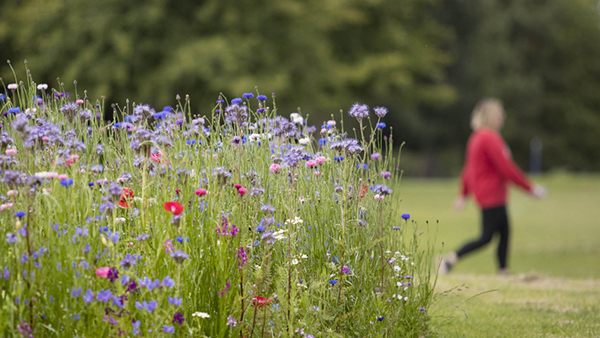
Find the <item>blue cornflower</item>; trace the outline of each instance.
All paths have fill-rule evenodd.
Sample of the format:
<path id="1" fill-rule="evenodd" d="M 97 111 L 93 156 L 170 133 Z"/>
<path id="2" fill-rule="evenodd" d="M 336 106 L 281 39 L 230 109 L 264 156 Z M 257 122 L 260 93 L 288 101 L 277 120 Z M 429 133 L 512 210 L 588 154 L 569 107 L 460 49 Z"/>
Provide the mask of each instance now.
<path id="1" fill-rule="evenodd" d="M 384 316 L 379 316 L 378 318 L 377 316 L 377 321 L 383 321 L 384 320 Z"/>
<path id="2" fill-rule="evenodd" d="M 184 239 L 183 237 L 179 236 L 175 239 L 180 243 L 183 243 Z"/>
<path id="3" fill-rule="evenodd" d="M 319 145 L 322 146 L 326 145 L 328 141 L 328 139 L 326 138 L 320 138 L 319 141 Z"/>
<path id="4" fill-rule="evenodd" d="M 242 103 L 244 101 L 240 98 L 234 98 L 231 102 L 232 104 L 237 105 Z"/>
<path id="5" fill-rule="evenodd" d="M 261 113 L 265 112 L 265 108 L 258 108 L 256 112 L 257 113 Z"/>
<path id="6" fill-rule="evenodd" d="M 20 107 L 15 107 L 8 109 L 7 113 L 10 114 L 16 114 L 21 112 L 21 111 Z"/>
<path id="7" fill-rule="evenodd" d="M 378 123 L 377 126 L 376 124 L 377 128 L 382 129 L 386 127 L 386 124 L 383 122 Z"/>
<path id="8" fill-rule="evenodd" d="M 18 218 L 23 218 L 26 214 L 27 213 L 23 211 L 19 211 L 15 213 L 15 216 Z"/>
<path id="9" fill-rule="evenodd" d="M 84 301 L 86 304 L 91 302 L 94 301 L 94 295 L 91 289 L 88 289 L 84 295 L 83 296 Z"/>
<path id="10" fill-rule="evenodd" d="M 244 93 L 242 96 L 247 99 L 253 98 L 255 96 L 251 93 Z"/>
<path id="11" fill-rule="evenodd" d="M 344 157 L 340 156 L 335 156 L 334 159 L 334 161 L 339 162 L 343 161 L 344 159 Z"/>
<path id="12" fill-rule="evenodd" d="M 124 305 L 123 302 L 123 298 L 121 297 L 113 296 L 112 301 L 113 299 L 113 305 L 114 305 L 122 309 Z"/>
<path id="13" fill-rule="evenodd" d="M 196 140 L 192 139 L 188 140 L 186 142 L 187 145 L 194 145 L 196 142 Z"/>
<path id="14" fill-rule="evenodd" d="M 357 169 L 361 169 L 365 170 L 368 169 L 368 165 L 366 164 L 357 164 Z"/>
<path id="15" fill-rule="evenodd" d="M 62 180 L 61 179 L 60 184 L 63 186 L 67 187 L 73 185 L 74 182 L 73 179 L 64 179 L 66 180 Z"/>
<path id="16" fill-rule="evenodd" d="M 217 104 L 221 104 L 225 102 L 223 99 L 220 99 L 216 101 Z"/>
<path id="17" fill-rule="evenodd" d="M 160 112 L 156 113 L 152 116 L 156 119 L 165 119 L 167 115 L 167 112 L 165 111 Z"/>
<path id="18" fill-rule="evenodd" d="M 261 226 L 259 226 L 255 229 L 259 232 L 263 232 L 265 229 L 265 227 Z"/>
<path id="19" fill-rule="evenodd" d="M 104 290 L 104 289 L 100 291 L 97 296 L 97 300 L 103 302 L 107 302 L 112 299 L 113 295 L 111 291 L 112 290 Z"/>
<path id="20" fill-rule="evenodd" d="M 257 98 L 258 101 L 265 101 L 267 100 L 267 96 L 265 95 L 258 95 Z"/>
<path id="21" fill-rule="evenodd" d="M 16 243 L 18 239 L 18 238 L 15 234 L 9 233 L 6 234 L 7 238 L 7 242 L 10 244 Z"/>
<path id="22" fill-rule="evenodd" d="M 336 280 L 329 280 L 328 282 L 329 284 L 334 285 L 338 283 L 338 281 Z"/>
<path id="23" fill-rule="evenodd" d="M 116 244 L 119 240 L 120 236 L 119 232 L 114 232 L 108 231 L 108 236 L 111 241 Z"/>
<path id="24" fill-rule="evenodd" d="M 410 214 L 406 213 L 405 213 L 401 215 L 401 218 L 405 220 L 411 219 L 410 218 Z"/>
<path id="25" fill-rule="evenodd" d="M 170 106 L 165 106 L 163 109 L 164 112 L 170 112 L 172 111 L 172 107 Z"/>
<path id="26" fill-rule="evenodd" d="M 94 182 L 90 182 L 89 184 L 88 182 L 88 186 L 92 187 L 93 185 L 94 187 Z"/>
<path id="27" fill-rule="evenodd" d="M 168 302 L 171 304 L 175 306 L 181 306 L 182 304 L 182 299 L 176 296 L 174 297 L 168 297 Z"/>

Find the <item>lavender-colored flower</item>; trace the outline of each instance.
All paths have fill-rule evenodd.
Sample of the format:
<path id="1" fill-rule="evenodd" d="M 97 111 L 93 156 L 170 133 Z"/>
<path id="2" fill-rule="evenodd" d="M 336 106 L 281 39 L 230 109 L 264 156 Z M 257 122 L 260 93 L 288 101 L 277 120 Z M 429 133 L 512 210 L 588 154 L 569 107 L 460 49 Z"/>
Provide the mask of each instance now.
<path id="1" fill-rule="evenodd" d="M 175 329 L 174 326 L 171 326 L 165 325 L 163 329 L 163 333 L 174 333 Z"/>
<path id="2" fill-rule="evenodd" d="M 384 185 L 378 184 L 379 185 L 375 185 L 372 189 L 376 194 L 383 195 L 389 195 L 393 192 L 392 189 L 391 189 Z"/>
<path id="3" fill-rule="evenodd" d="M 142 234 L 138 235 L 136 239 L 139 241 L 143 241 L 147 240 L 150 236 L 146 234 Z"/>
<path id="4" fill-rule="evenodd" d="M 104 290 L 104 289 L 100 291 L 97 296 L 97 300 L 103 302 L 107 302 L 112 299 L 113 294 L 112 294 L 111 290 Z"/>
<path id="5" fill-rule="evenodd" d="M 277 209 L 273 206 L 269 204 L 265 204 L 260 207 L 261 212 L 262 212 L 266 214 L 273 214 L 276 210 Z"/>
<path id="6" fill-rule="evenodd" d="M 283 155 L 283 160 L 291 167 L 295 167 L 298 163 L 299 161 L 303 159 L 309 155 L 308 152 L 305 151 L 303 147 L 302 147 L 295 146 L 290 149 L 284 154 Z"/>
<path id="7" fill-rule="evenodd" d="M 168 297 L 168 302 L 171 304 L 175 306 L 181 306 L 182 304 L 182 299 L 176 296 L 174 297 Z"/>
<path id="8" fill-rule="evenodd" d="M 6 170 L 3 177 L 2 178 L 1 182 L 6 184 L 11 188 L 17 188 L 17 187 L 25 185 L 27 181 L 27 175 L 19 171 L 7 170 Z"/>
<path id="9" fill-rule="evenodd" d="M 7 238 L 7 242 L 10 244 L 16 243 L 18 240 L 18 236 L 12 233 L 8 233 L 6 234 Z"/>
<path id="10" fill-rule="evenodd" d="M 71 290 L 71 298 L 80 297 L 82 293 L 82 289 L 81 287 L 77 288 L 73 287 Z"/>
<path id="11" fill-rule="evenodd" d="M 330 148 L 338 152 L 339 153 L 345 153 L 351 155 L 359 153 L 363 150 L 362 145 L 361 147 L 358 141 L 358 140 L 350 138 L 350 139 L 341 140 L 339 141 L 335 141 L 330 143 Z"/>
<path id="12" fill-rule="evenodd" d="M 77 104 L 73 102 L 70 102 L 66 104 L 59 108 L 60 112 L 71 122 L 73 122 L 77 114 L 78 110 Z"/>
<path id="13" fill-rule="evenodd" d="M 227 325 L 233 327 L 231 328 L 235 328 L 237 325 L 237 320 L 233 317 L 230 314 L 227 319 Z M 265 99 L 266 101 L 266 97 L 265 95 Z"/>
<path id="14" fill-rule="evenodd" d="M 184 263 L 182 262 L 189 258 L 188 254 L 180 250 L 175 250 L 177 251 L 172 251 L 170 255 L 178 264 Z"/>
<path id="15" fill-rule="evenodd" d="M 359 104 L 357 101 L 351 108 L 348 113 L 351 116 L 356 118 L 360 120 L 369 116 L 369 109 L 368 105 L 364 104 Z"/>
<path id="16" fill-rule="evenodd" d="M 18 326 L 18 330 L 21 334 L 23 338 L 33 338 L 33 330 L 27 321 L 22 321 Z"/>
<path id="17" fill-rule="evenodd" d="M 5 268 L 3 272 L 3 277 L 6 281 L 7 280 L 10 278 L 10 272 L 7 266 L 5 266 Z"/>
<path id="18" fill-rule="evenodd" d="M 162 285 L 171 288 L 173 288 L 175 284 L 175 281 L 171 278 L 168 276 L 167 276 L 163 279 L 162 284 Z"/>
<path id="19" fill-rule="evenodd" d="M 156 308 L 158 304 L 157 305 L 157 301 L 153 300 L 149 302 L 145 301 L 142 302 L 144 303 L 140 303 L 138 300 L 135 305 L 137 309 L 145 309 L 149 312 L 153 312 Z"/>
<path id="20" fill-rule="evenodd" d="M 136 260 L 130 253 L 127 253 L 125 257 L 120 261 L 120 265 L 124 268 L 123 269 L 127 270 L 131 267 L 135 265 L 137 261 Z"/>
<path id="21" fill-rule="evenodd" d="M 374 110 L 375 115 L 379 117 L 380 118 L 382 118 L 386 116 L 388 112 L 388 109 L 384 107 L 376 107 L 372 110 Z"/>
<path id="22" fill-rule="evenodd" d="M 350 274 L 351 272 L 350 268 L 348 266 L 344 266 L 342 269 L 342 272 L 346 274 Z"/>

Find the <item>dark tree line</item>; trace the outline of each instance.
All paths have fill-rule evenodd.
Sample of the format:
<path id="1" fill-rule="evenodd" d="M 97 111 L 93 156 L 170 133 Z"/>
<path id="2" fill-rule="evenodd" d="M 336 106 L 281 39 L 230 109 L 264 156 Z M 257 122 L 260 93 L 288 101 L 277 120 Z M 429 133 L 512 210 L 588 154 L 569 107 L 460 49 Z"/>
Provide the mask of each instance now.
<path id="1" fill-rule="evenodd" d="M 504 133 L 517 161 L 526 168 L 529 160 L 528 145 L 533 136 L 540 138 L 544 145 L 544 169 L 563 168 L 574 170 L 600 170 L 600 61 L 600 21 L 595 1 L 549 0 L 368 0 L 270 0 L 248 1 L 218 0 L 191 1 L 147 0 L 101 0 L 95 1 L 63 0 L 11 0 L 0 3 L 0 58 L 12 60 L 18 71 L 27 58 L 35 80 L 57 86 L 57 75 L 68 86 L 75 78 L 92 99 L 104 95 L 108 102 L 124 103 L 126 98 L 160 107 L 173 104 L 176 94 L 190 94 L 196 113 L 207 114 L 220 91 L 231 98 L 257 89 L 266 94 L 276 92 L 279 108 L 290 113 L 300 107 L 316 125 L 357 101 L 389 107 L 388 126 L 394 126 L 395 140 L 407 142 L 407 170 L 424 174 L 445 175 L 456 174 L 460 167 L 469 130 L 469 117 L 472 107 L 483 96 L 493 96 L 504 100 L 508 116 Z M 6 84 L 12 77 L 9 67 L 2 66 L 0 72 Z"/>

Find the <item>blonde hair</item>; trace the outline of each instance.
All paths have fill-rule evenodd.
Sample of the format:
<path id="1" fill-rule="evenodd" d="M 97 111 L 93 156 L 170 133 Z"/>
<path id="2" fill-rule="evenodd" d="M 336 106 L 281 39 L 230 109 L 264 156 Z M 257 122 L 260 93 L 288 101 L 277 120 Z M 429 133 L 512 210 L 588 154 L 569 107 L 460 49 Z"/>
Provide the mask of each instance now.
<path id="1" fill-rule="evenodd" d="M 471 122 L 471 128 L 474 130 L 484 127 L 491 127 L 492 118 L 490 118 L 493 114 L 499 112 L 503 112 L 503 106 L 500 100 L 491 98 L 484 98 L 478 102 L 474 109 L 472 113 Z"/>

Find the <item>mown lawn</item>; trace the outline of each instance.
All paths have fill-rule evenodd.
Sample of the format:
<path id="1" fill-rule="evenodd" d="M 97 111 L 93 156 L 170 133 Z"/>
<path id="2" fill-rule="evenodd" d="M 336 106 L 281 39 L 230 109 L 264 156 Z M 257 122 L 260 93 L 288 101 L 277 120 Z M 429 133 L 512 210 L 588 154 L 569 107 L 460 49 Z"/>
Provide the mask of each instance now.
<path id="1" fill-rule="evenodd" d="M 600 176 L 555 174 L 533 178 L 548 188 L 548 197 L 536 201 L 515 188 L 511 190 L 509 209 L 511 228 L 510 266 L 512 276 L 505 278 L 496 276 L 495 241 L 488 247 L 462 260 L 449 275 L 438 279 L 437 291 L 441 292 L 464 284 L 469 287 L 437 298 L 436 305 L 431 310 L 433 332 L 442 337 L 600 337 Z M 456 249 L 466 241 L 480 235 L 480 213 L 473 204 L 460 213 L 451 208 L 458 189 L 458 180 L 422 180 L 405 178 L 400 188 L 403 200 L 400 209 L 411 214 L 413 219 L 419 223 L 420 230 L 436 237 L 439 250 L 445 252 Z M 483 294 L 467 301 L 471 297 L 488 290 L 498 290 Z"/>

